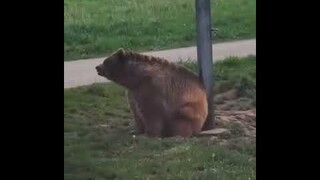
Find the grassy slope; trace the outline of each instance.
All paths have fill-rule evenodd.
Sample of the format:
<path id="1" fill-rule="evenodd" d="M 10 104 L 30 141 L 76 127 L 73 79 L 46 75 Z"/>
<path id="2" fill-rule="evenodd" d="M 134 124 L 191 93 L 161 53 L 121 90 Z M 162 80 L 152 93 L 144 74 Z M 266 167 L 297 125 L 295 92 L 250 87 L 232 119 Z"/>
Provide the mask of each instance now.
<path id="1" fill-rule="evenodd" d="M 64 0 L 64 7 L 65 11 L 64 16 L 64 46 L 65 60 L 69 60 L 83 58 L 105 55 L 120 47 L 128 48 L 136 50 L 150 50 L 177 47 L 191 45 L 195 43 L 195 17 L 194 0 L 110 0 L 106 1 L 102 0 Z M 212 2 L 212 19 L 214 27 L 219 29 L 214 41 L 239 39 L 255 37 L 256 33 L 256 23 L 255 12 L 256 0 L 216 0 Z"/>
<path id="2" fill-rule="evenodd" d="M 85 179 L 141 179 L 163 179 L 186 180 L 191 179 L 242 180 L 255 179 L 256 165 L 255 141 L 246 141 L 235 139 L 229 139 L 229 146 L 222 146 L 200 138 L 181 139 L 177 138 L 162 139 L 150 139 L 142 136 L 134 137 L 128 133 L 132 130 L 132 117 L 127 107 L 125 98 L 124 89 L 112 83 L 107 83 L 65 90 L 64 117 L 64 176 L 66 180 Z M 216 85 L 215 92 L 220 93 L 236 87 L 243 97 L 255 100 L 255 57 L 249 57 L 241 60 L 233 58 L 215 64 L 214 69 L 216 73 L 215 79 Z M 192 63 L 183 64 L 193 70 L 197 67 Z"/>

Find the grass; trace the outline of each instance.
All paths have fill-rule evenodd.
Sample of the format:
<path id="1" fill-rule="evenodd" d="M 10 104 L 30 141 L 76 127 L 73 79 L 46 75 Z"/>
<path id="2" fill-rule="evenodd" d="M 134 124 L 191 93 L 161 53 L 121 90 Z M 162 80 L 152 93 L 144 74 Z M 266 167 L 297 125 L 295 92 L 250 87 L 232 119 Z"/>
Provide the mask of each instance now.
<path id="1" fill-rule="evenodd" d="M 152 139 L 142 136 L 133 137 L 130 133 L 133 125 L 132 117 L 127 107 L 124 89 L 112 83 L 106 83 L 65 90 L 64 95 L 64 176 L 66 180 L 89 179 L 102 180 L 108 179 L 139 180 L 143 179 L 204 180 L 210 179 L 223 180 L 255 180 L 256 160 L 255 143 L 246 140 L 234 138 L 228 139 L 228 145 L 221 145 L 199 138 L 193 138 L 183 139 L 179 138 L 157 139 Z M 242 97 L 254 98 L 253 89 L 255 89 L 255 57 L 240 58 L 230 58 L 214 65 L 216 87 L 215 92 L 223 92 L 231 88 L 236 88 L 243 91 Z M 183 63 L 188 68 L 195 70 L 196 66 L 193 62 Z"/>
<path id="2" fill-rule="evenodd" d="M 243 59 L 236 57 L 230 57 L 223 61 L 216 62 L 213 68 L 214 72 L 214 77 L 213 75 L 214 83 L 214 94 L 220 93 L 232 89 L 237 89 L 238 92 L 242 97 L 255 99 L 256 89 L 256 56 L 249 56 Z M 188 61 L 181 64 L 195 72 L 197 72 L 197 67 L 194 63 L 194 61 Z"/>
<path id="3" fill-rule="evenodd" d="M 195 0 L 110 0 L 106 1 L 102 0 L 64 0 L 64 59 L 67 60 L 103 56 L 121 47 L 128 48 L 134 50 L 143 50 L 143 51 L 187 46 L 195 44 L 196 31 L 195 20 Z M 214 42 L 255 37 L 256 33 L 256 16 L 255 12 L 256 0 L 216 0 L 211 2 L 212 16 L 212 21 L 215 28 L 218 28 L 218 32 L 214 38 Z"/>

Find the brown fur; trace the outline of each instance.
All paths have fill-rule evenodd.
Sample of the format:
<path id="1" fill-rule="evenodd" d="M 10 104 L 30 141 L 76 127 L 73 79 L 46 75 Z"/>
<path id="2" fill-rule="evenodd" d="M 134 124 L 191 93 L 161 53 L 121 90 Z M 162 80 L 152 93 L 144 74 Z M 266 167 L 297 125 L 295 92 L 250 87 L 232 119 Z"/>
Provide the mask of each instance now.
<path id="1" fill-rule="evenodd" d="M 208 113 L 208 108 L 205 89 L 198 76 L 184 68 L 160 58 L 140 54 L 132 52 L 126 52 L 122 49 L 120 49 L 104 60 L 102 64 L 96 67 L 98 74 L 128 89 L 128 98 L 130 107 L 133 113 L 136 124 L 136 129 L 137 133 L 144 133 L 151 137 L 163 137 L 178 136 L 189 137 L 200 132 Z"/>

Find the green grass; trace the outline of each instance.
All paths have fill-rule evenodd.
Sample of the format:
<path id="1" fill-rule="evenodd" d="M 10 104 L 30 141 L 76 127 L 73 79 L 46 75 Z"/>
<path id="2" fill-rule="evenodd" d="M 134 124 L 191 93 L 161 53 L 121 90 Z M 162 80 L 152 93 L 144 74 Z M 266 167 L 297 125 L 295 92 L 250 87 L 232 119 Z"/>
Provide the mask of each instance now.
<path id="1" fill-rule="evenodd" d="M 240 96 L 247 97 L 255 99 L 256 89 L 256 56 L 249 56 L 243 59 L 236 57 L 230 57 L 223 61 L 216 62 L 213 68 L 214 73 L 213 77 L 215 86 L 214 87 L 214 94 L 224 92 L 231 89 L 237 89 L 240 94 Z M 189 69 L 197 73 L 197 67 L 192 60 L 185 62 L 181 64 Z"/>
<path id="2" fill-rule="evenodd" d="M 169 48 L 187 46 L 195 44 L 196 31 L 195 22 L 195 0 L 110 0 L 106 1 L 102 0 L 64 0 L 64 59 L 67 60 L 92 57 L 103 56 L 121 47 L 143 51 Z M 256 33 L 256 16 L 255 12 L 256 0 L 216 0 L 211 2 L 212 10 L 212 19 L 214 27 L 219 29 L 214 39 L 215 42 L 222 41 L 255 37 Z"/>
<path id="3" fill-rule="evenodd" d="M 135 179 L 139 180 L 143 179 L 202 180 L 212 179 L 219 180 L 255 180 L 256 164 L 255 140 L 249 141 L 237 138 L 230 138 L 227 145 L 220 145 L 201 138 L 193 138 L 183 139 L 179 138 L 157 139 L 152 139 L 142 136 L 133 137 L 129 132 L 133 129 L 133 121 L 127 106 L 124 89 L 112 83 L 104 83 L 83 87 L 64 90 L 64 176 L 65 180 L 93 179 L 97 180 L 108 179 L 128 180 Z M 233 58 L 214 64 L 216 92 L 223 92 L 231 88 L 236 88 L 248 92 L 241 95 L 253 99 L 253 89 L 255 89 L 255 57 L 242 58 L 244 59 Z M 190 62 L 183 65 L 195 71 L 196 65 Z M 228 82 L 229 86 L 223 85 Z"/>

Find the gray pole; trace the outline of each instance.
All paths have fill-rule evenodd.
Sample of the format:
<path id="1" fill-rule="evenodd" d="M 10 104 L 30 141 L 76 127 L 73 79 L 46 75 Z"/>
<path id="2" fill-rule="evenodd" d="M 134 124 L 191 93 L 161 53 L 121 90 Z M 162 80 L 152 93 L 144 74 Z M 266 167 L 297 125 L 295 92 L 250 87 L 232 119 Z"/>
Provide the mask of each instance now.
<path id="1" fill-rule="evenodd" d="M 206 89 L 208 100 L 208 116 L 202 130 L 208 130 L 214 128 L 214 118 L 213 95 L 212 91 L 213 87 L 213 65 L 212 52 L 211 17 L 211 11 L 210 0 L 195 0 L 196 10 L 197 37 L 197 55 L 199 71 L 199 75 L 201 79 L 202 79 Z"/>

